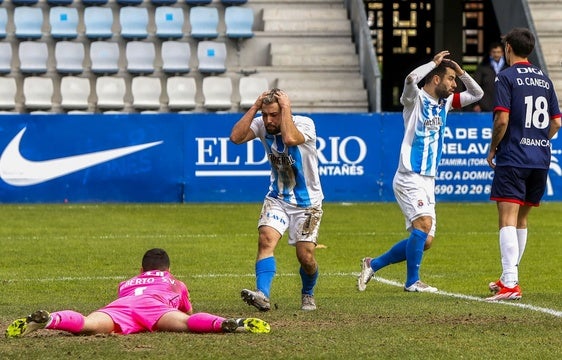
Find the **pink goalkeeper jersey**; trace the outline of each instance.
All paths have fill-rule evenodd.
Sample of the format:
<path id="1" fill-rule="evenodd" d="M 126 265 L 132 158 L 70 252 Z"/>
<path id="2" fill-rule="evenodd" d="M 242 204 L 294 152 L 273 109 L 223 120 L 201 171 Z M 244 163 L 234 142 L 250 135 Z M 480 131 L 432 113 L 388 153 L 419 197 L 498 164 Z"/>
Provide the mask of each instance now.
<path id="1" fill-rule="evenodd" d="M 193 309 L 189 299 L 189 293 L 185 284 L 166 271 L 153 270 L 145 272 L 119 284 L 118 294 L 119 298 L 106 306 L 99 310 L 109 315 L 117 326 L 116 333 L 128 334 L 146 331 L 153 331 L 155 325 L 162 315 L 170 311 L 177 310 L 187 313 Z"/>
<path id="2" fill-rule="evenodd" d="M 153 270 L 145 272 L 135 277 L 120 283 L 118 293 L 119 298 L 130 296 L 150 295 L 156 297 L 169 306 L 184 312 L 191 310 L 191 305 L 189 301 L 189 294 L 186 285 L 182 282 L 174 278 L 172 274 L 166 271 Z"/>

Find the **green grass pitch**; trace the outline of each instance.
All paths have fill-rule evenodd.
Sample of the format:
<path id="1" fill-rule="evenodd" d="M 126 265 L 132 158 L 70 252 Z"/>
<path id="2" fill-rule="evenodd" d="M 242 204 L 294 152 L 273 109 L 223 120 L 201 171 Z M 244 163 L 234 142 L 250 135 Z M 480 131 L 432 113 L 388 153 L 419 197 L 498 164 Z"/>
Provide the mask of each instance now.
<path id="1" fill-rule="evenodd" d="M 440 288 L 439 294 L 405 293 L 401 287 L 405 274 L 405 264 L 395 264 L 380 271 L 364 293 L 355 289 L 362 256 L 377 256 L 406 235 L 402 215 L 395 203 L 325 204 L 317 253 L 320 275 L 316 291 L 318 311 L 300 312 L 300 281 L 294 250 L 282 239 L 276 251 L 278 272 L 273 284 L 271 299 L 278 308 L 263 314 L 243 303 L 239 296 L 241 288 L 253 288 L 257 235 L 256 225 L 261 204 L 105 204 L 0 205 L 2 255 L 0 259 L 0 326 L 3 331 L 12 320 L 38 309 L 51 311 L 67 309 L 88 313 L 114 299 L 119 281 L 137 274 L 144 251 L 152 247 L 164 247 L 171 256 L 173 273 L 188 285 L 195 310 L 231 317 L 258 316 L 271 323 L 271 334 L 190 334 L 150 333 L 127 336 L 75 336 L 58 332 L 38 331 L 25 338 L 0 340 L 0 359 L 396 359 L 562 359 L 562 283 L 560 279 L 562 259 L 561 224 L 562 203 L 545 203 L 531 212 L 527 250 L 520 267 L 522 301 L 506 303 L 488 303 L 480 300 L 488 295 L 487 283 L 497 279 L 501 271 L 499 255 L 495 203 L 441 203 L 437 205 L 437 235 L 432 249 L 425 253 L 421 274 L 423 281 Z"/>

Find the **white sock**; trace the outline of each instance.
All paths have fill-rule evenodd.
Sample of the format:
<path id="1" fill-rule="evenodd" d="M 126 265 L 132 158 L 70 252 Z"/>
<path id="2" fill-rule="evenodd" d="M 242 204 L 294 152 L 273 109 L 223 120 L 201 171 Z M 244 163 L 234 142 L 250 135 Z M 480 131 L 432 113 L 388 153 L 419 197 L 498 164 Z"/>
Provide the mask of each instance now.
<path id="1" fill-rule="evenodd" d="M 525 229 L 517 229 L 517 234 L 519 255 L 518 258 L 517 265 L 519 265 L 525 249 L 527 240 L 527 236 L 528 232 L 527 228 L 523 228 Z"/>
<path id="2" fill-rule="evenodd" d="M 499 234 L 500 247 L 502 268 L 503 270 L 501 278 L 502 283 L 507 287 L 512 288 L 518 283 L 518 272 L 517 265 L 519 253 L 518 247 L 519 248 L 516 228 L 513 226 L 507 226 L 500 229 Z"/>

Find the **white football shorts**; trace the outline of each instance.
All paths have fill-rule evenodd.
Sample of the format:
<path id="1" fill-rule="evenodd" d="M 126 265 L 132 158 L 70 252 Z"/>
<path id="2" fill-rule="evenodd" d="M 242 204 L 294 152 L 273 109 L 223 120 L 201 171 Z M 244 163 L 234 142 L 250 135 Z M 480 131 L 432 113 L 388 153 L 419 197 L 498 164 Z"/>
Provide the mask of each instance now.
<path id="1" fill-rule="evenodd" d="M 422 216 L 432 216 L 432 226 L 429 235 L 434 237 L 436 228 L 435 197 L 435 177 L 425 176 L 411 172 L 396 172 L 393 181 L 393 190 L 398 203 L 405 217 L 405 224 L 408 231 L 412 230 L 412 221 Z"/>
<path id="2" fill-rule="evenodd" d="M 280 233 L 281 237 L 288 230 L 288 244 L 294 246 L 300 241 L 317 243 L 318 232 L 323 212 L 321 204 L 307 208 L 296 207 L 281 200 L 276 198 L 266 197 L 263 204 L 258 223 L 258 228 L 262 226 L 270 226 Z"/>

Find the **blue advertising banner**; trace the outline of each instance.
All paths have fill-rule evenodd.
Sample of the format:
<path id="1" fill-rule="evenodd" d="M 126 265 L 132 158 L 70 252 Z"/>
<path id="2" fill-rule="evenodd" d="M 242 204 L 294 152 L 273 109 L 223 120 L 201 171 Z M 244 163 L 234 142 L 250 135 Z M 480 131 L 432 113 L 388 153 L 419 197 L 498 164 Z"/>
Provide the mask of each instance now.
<path id="1" fill-rule="evenodd" d="M 4 115 L 0 117 L 0 203 L 69 202 L 253 202 L 262 200 L 269 184 L 269 165 L 261 143 L 256 140 L 239 146 L 229 142 L 230 129 L 242 114 L 118 114 L 114 115 Z M 397 164 L 404 123 L 400 113 L 330 114 L 308 114 L 315 122 L 317 129 L 320 174 L 326 202 L 393 201 L 392 180 Z M 493 172 L 486 163 L 491 131 L 491 114 L 451 113 L 448 118 L 444 152 L 436 182 L 436 193 L 439 201 L 488 201 Z M 545 200 L 562 200 L 562 174 L 560 163 L 562 144 L 558 139 L 552 139 L 553 157 Z"/>

